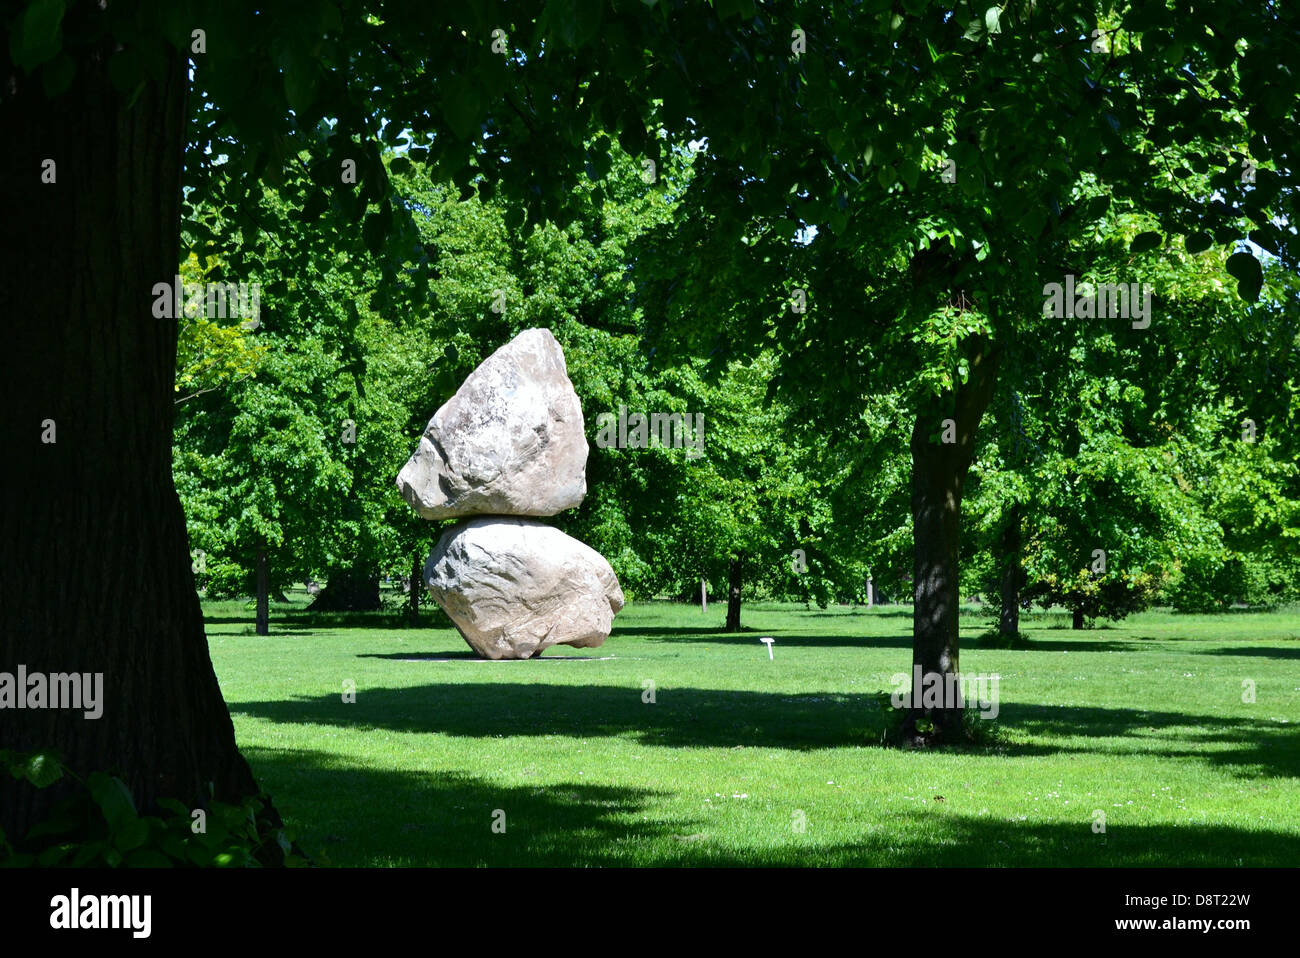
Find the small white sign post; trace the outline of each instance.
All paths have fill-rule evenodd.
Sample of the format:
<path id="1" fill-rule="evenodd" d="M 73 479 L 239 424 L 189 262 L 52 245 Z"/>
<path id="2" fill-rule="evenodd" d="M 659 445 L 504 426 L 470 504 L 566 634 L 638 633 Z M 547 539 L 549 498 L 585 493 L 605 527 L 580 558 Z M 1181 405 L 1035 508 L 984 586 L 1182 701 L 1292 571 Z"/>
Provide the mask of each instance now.
<path id="1" fill-rule="evenodd" d="M 775 640 L 771 637 L 763 637 L 759 640 L 766 645 L 769 653 L 769 659 L 773 660 L 772 646 Z"/>

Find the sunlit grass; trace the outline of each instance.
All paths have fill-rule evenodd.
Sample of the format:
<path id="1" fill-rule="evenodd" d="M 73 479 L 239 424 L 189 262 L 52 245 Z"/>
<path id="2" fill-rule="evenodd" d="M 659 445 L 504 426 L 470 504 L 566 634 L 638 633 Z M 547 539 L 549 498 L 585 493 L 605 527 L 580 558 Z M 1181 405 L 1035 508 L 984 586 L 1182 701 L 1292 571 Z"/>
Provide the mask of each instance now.
<path id="1" fill-rule="evenodd" d="M 530 662 L 476 662 L 453 629 L 399 628 L 400 616 L 338 617 L 340 624 L 316 626 L 309 616 L 275 606 L 270 637 L 255 637 L 247 602 L 207 603 L 212 654 L 244 753 L 305 848 L 325 862 L 343 865 L 635 865 L 661 864 L 870 865 L 1296 865 L 1300 859 L 1300 613 L 1185 616 L 1148 612 L 1107 628 L 1072 633 L 1063 614 L 1027 616 L 1021 625 L 1033 644 L 1025 650 L 964 649 L 963 671 L 1000 674 L 999 744 L 969 751 L 926 753 L 878 747 L 879 694 L 911 666 L 909 607 L 807 609 L 796 605 L 746 605 L 741 636 L 720 633 L 724 611 L 665 603 L 633 604 L 618 617 L 613 637 L 599 650 L 555 649 Z M 987 628 L 989 616 L 971 607 L 962 619 L 968 641 Z M 491 830 L 497 809 L 504 814 L 505 834 Z M 356 702 L 342 701 L 348 681 L 355 684 Z M 1242 701 L 1247 681 L 1254 683 L 1255 703 Z M 760 636 L 776 638 L 771 662 Z"/>

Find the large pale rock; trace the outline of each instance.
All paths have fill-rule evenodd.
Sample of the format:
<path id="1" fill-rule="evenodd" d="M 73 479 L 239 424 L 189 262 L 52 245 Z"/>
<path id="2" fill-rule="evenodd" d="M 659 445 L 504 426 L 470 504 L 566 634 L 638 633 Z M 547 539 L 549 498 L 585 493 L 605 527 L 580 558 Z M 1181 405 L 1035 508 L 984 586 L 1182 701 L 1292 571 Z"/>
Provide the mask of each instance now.
<path id="1" fill-rule="evenodd" d="M 415 451 L 396 479 L 404 499 L 426 520 L 487 514 L 549 516 L 579 505 L 586 494 L 585 468 L 588 451 L 581 406 L 568 376 L 562 349 L 548 329 L 527 329 L 487 358 L 433 416 Z"/>
<path id="2" fill-rule="evenodd" d="M 557 643 L 594 649 L 603 643 L 611 630 L 614 615 L 624 606 L 624 596 L 610 564 L 594 549 L 556 529 L 534 520 L 505 518 L 478 518 L 445 531 L 424 566 L 424 580 L 431 594 L 473 649 L 488 659 L 528 658 Z"/>

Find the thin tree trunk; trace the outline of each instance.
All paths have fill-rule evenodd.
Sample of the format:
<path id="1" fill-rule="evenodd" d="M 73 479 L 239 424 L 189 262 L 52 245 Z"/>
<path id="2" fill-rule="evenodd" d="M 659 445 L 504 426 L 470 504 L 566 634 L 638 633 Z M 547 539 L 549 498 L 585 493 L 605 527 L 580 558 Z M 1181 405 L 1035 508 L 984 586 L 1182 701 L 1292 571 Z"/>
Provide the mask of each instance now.
<path id="1" fill-rule="evenodd" d="M 153 317 L 154 283 L 171 283 L 177 269 L 187 80 L 185 56 L 169 50 L 162 55 L 160 79 L 146 81 L 129 113 L 106 75 L 110 44 L 76 51 L 76 76 L 70 89 L 51 102 L 42 91 L 42 71 L 3 70 L 0 103 L 0 300 L 18 317 L 6 326 L 3 416 L 6 489 L 0 502 L 0 664 L 36 671 L 102 674 L 102 714 L 93 720 L 72 709 L 5 710 L 2 746 L 22 751 L 53 747 L 77 775 L 101 769 L 121 776 L 141 810 L 155 810 L 158 797 L 175 797 L 193 808 L 206 805 L 210 782 L 218 800 L 235 801 L 258 790 L 238 747 L 209 655 L 182 511 L 173 483 L 171 449 L 177 321 Z M 42 791 L 0 775 L 0 828 L 17 841 L 71 787 L 68 781 Z M 94 4 L 68 10 L 63 35 L 95 35 L 100 12 Z M 42 162 L 55 161 L 56 183 L 41 183 Z M 55 423 L 55 443 L 41 442 L 46 419 Z"/>
<path id="2" fill-rule="evenodd" d="M 423 564 L 417 554 L 412 560 L 409 596 L 409 622 L 412 627 L 419 625 L 420 595 L 423 586 L 422 579 Z"/>
<path id="3" fill-rule="evenodd" d="M 997 353 L 982 353 L 972 362 L 968 381 L 953 392 L 925 405 L 918 414 L 911 437 L 914 547 L 913 580 L 913 678 L 920 677 L 922 686 L 913 688 L 914 698 L 904 733 L 917 742 L 917 724 L 923 717 L 931 720 L 934 729 L 924 740 L 938 742 L 962 739 L 962 708 L 957 681 L 959 670 L 959 558 L 962 487 L 974 453 L 976 429 L 990 400 L 996 379 Z M 943 419 L 954 419 L 955 442 L 942 443 Z M 927 688 L 932 698 L 921 698 Z"/>
<path id="4" fill-rule="evenodd" d="M 269 635 L 269 595 L 266 552 L 264 543 L 258 547 L 256 559 L 256 635 L 265 636 Z"/>
<path id="5" fill-rule="evenodd" d="M 999 632 L 1001 636 L 1012 639 L 1019 635 L 1020 591 L 1022 580 L 1021 554 L 1022 548 L 1020 504 L 1011 506 L 1001 539 L 1001 558 L 1002 567 L 1000 596 L 1001 606 Z"/>
<path id="6" fill-rule="evenodd" d="M 735 632 L 740 630 L 741 597 L 742 587 L 742 558 L 734 555 L 729 561 L 729 577 L 728 606 L 725 627 L 726 631 Z"/>
<path id="7" fill-rule="evenodd" d="M 1073 610 L 1072 617 L 1072 629 L 1077 630 L 1081 630 L 1085 628 L 1084 614 L 1082 608 L 1077 608 Z"/>

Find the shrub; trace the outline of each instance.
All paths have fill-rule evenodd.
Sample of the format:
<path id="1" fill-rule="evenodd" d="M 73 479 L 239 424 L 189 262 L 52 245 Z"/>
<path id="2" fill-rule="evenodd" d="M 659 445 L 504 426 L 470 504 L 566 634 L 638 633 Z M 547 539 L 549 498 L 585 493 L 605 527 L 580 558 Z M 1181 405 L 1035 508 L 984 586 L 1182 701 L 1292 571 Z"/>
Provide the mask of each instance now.
<path id="1" fill-rule="evenodd" d="M 299 866 L 311 863 L 295 849 L 286 831 L 268 820 L 266 796 L 250 796 L 237 806 L 209 799 L 201 813 L 193 811 L 177 800 L 164 798 L 156 803 L 165 815 L 140 814 L 124 781 L 99 770 L 82 779 L 65 767 L 56 753 L 45 751 L 29 754 L 0 750 L 0 763 L 8 774 L 37 788 L 48 788 L 63 779 L 71 780 L 72 788 L 20 841 L 12 842 L 0 829 L 0 867 L 254 867 L 271 864 Z"/>

